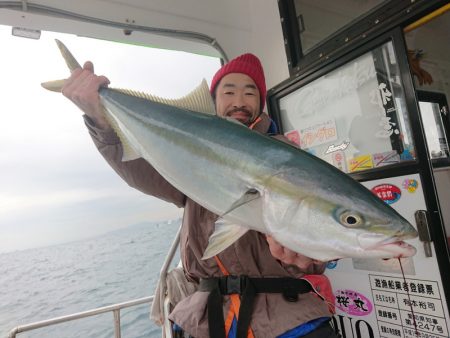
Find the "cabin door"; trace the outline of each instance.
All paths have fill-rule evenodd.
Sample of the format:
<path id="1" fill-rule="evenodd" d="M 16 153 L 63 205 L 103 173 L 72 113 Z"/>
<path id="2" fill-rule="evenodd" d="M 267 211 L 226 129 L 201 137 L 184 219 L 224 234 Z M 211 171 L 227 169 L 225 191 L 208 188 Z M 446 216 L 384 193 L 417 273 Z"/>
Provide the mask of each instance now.
<path id="1" fill-rule="evenodd" d="M 449 221 L 446 214 L 450 209 L 450 184 L 448 116 L 443 104 L 424 97 L 418 90 L 448 94 L 448 77 L 442 77 L 442 90 L 417 87 L 410 49 L 433 50 L 423 46 L 412 47 L 409 33 L 398 27 L 307 75 L 284 83 L 273 89 L 270 98 L 271 113 L 280 125 L 283 133 L 303 149 L 337 167 L 359 181 L 410 221 L 419 231 L 419 238 L 408 241 L 418 249 L 414 257 L 401 259 L 401 266 L 397 259 L 344 259 L 329 263 L 326 272 L 332 284 L 336 302 L 335 324 L 345 338 L 359 337 L 416 338 L 416 328 L 420 337 L 450 337 L 449 295 L 450 291 L 450 266 L 447 239 Z M 431 69 L 428 74 L 420 72 L 424 84 L 437 79 Z M 416 32 L 415 43 L 433 40 L 429 36 L 423 41 Z M 428 71 L 426 60 L 421 58 L 420 69 Z M 436 43 L 446 48 L 450 44 Z M 442 53 L 444 58 L 450 53 Z"/>

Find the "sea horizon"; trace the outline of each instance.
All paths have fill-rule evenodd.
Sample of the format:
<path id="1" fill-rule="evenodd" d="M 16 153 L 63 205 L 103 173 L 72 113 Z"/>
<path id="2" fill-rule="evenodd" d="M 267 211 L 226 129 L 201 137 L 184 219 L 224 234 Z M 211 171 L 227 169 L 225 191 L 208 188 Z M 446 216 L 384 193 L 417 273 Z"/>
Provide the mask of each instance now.
<path id="1" fill-rule="evenodd" d="M 0 313 L 0 338 L 7 337 L 10 330 L 17 326 L 83 311 L 152 295 L 155 289 L 161 267 L 180 224 L 180 219 L 138 223 L 82 239 L 44 246 L 0 253 Z M 112 312 L 95 317 L 57 325 L 19 334 L 17 338 L 36 337 L 83 337 L 92 338 L 113 336 L 113 317 Z M 137 307 L 123 310 L 121 318 L 122 335 L 130 337 L 161 337 L 161 330 L 149 320 L 149 305 L 145 304 Z M 174 261 L 174 267 L 178 262 L 178 256 Z"/>
<path id="2" fill-rule="evenodd" d="M 26 248 L 22 248 L 3 251 L 0 247 L 0 255 L 3 254 L 14 253 L 19 252 L 36 249 L 44 248 L 61 245 L 65 245 L 77 242 L 82 241 L 93 239 L 99 237 L 112 233 L 133 227 L 136 227 L 153 224 L 157 224 L 171 222 L 178 222 L 182 219 L 178 217 L 173 219 L 153 221 L 140 222 L 127 225 L 110 230 L 103 231 L 95 234 L 84 236 L 86 237 L 78 237 L 74 239 L 70 239 L 59 241 L 52 243 L 38 245 Z"/>

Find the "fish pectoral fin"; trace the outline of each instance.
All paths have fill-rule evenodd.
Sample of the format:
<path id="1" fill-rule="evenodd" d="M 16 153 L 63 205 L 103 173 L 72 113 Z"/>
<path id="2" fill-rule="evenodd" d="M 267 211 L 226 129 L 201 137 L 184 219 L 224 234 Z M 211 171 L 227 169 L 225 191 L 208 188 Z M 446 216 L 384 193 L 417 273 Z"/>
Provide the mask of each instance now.
<path id="1" fill-rule="evenodd" d="M 49 81 L 41 83 L 41 86 L 45 89 L 55 92 L 61 92 L 63 86 L 66 80 L 67 79 L 60 79 L 62 80 L 57 80 Z"/>
<path id="2" fill-rule="evenodd" d="M 231 245 L 246 233 L 250 229 L 234 224 L 230 223 L 223 219 L 219 219 L 216 223 L 214 233 L 210 236 L 208 245 L 203 255 L 202 259 L 207 259 L 212 257 L 218 254 L 227 248 Z"/>
<path id="3" fill-rule="evenodd" d="M 235 201 L 227 211 L 220 216 L 223 217 L 238 208 L 248 203 L 261 197 L 261 195 L 259 191 L 255 189 L 251 188 L 246 191 L 237 201 Z"/>
<path id="4" fill-rule="evenodd" d="M 216 221 L 214 233 L 210 236 L 208 245 L 203 255 L 202 259 L 207 259 L 216 255 L 231 245 L 246 233 L 250 229 L 224 220 L 223 217 L 244 205 L 261 197 L 260 191 L 252 188 L 246 191 L 237 201 L 233 203 L 229 209 Z"/>

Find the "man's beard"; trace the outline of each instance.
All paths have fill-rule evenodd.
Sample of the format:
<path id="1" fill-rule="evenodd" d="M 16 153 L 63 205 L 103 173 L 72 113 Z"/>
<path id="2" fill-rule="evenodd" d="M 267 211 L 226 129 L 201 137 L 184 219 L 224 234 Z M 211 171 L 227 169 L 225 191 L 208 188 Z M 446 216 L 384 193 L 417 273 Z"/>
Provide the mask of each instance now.
<path id="1" fill-rule="evenodd" d="M 244 108 L 234 108 L 226 113 L 226 114 L 227 115 L 225 116 L 235 118 L 232 116 L 233 114 L 239 112 L 239 113 L 243 113 L 247 116 L 246 117 L 245 121 L 240 119 L 236 118 L 235 119 L 242 123 L 246 125 L 249 125 L 253 120 L 253 114 L 248 109 Z"/>

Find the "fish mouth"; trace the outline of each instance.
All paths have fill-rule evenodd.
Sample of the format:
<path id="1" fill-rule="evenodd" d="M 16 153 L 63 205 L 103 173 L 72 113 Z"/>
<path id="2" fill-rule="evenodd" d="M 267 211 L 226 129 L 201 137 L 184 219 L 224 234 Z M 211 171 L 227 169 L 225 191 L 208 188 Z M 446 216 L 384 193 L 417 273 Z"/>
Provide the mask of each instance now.
<path id="1" fill-rule="evenodd" d="M 358 237 L 358 241 L 362 249 L 367 252 L 377 252 L 377 257 L 386 259 L 393 258 L 404 258 L 413 256 L 416 252 L 416 248 L 413 246 L 403 241 L 403 239 L 412 238 L 408 235 L 402 236 L 387 237 L 386 235 L 378 234 L 360 234 Z"/>
<path id="2" fill-rule="evenodd" d="M 380 250 L 382 250 L 388 253 L 392 253 L 394 255 L 391 257 L 384 257 L 387 258 L 404 258 L 413 256 L 416 252 L 417 251 L 415 247 L 403 241 L 399 240 L 388 243 L 386 243 L 377 248 Z"/>

